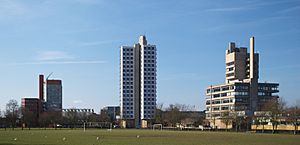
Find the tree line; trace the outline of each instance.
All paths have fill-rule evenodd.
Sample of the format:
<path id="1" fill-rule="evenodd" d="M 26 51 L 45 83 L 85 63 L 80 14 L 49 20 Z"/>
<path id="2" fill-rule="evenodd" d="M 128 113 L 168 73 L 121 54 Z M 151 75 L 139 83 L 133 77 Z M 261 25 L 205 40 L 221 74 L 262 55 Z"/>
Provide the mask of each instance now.
<path id="1" fill-rule="evenodd" d="M 99 115 L 94 113 L 80 112 L 81 113 L 74 111 L 64 112 L 64 115 L 62 114 L 63 112 L 51 111 L 35 112 L 28 110 L 25 109 L 27 108 L 21 108 L 16 100 L 9 100 L 4 111 L 0 111 L 0 128 L 11 128 L 13 129 L 17 127 L 21 127 L 22 129 L 25 127 L 29 129 L 33 127 L 47 128 L 50 127 L 54 128 L 61 127 L 66 127 L 71 128 L 82 127 L 83 122 L 114 122 L 110 118 L 106 113 L 103 113 Z M 75 107 L 74 110 L 76 110 Z"/>
<path id="2" fill-rule="evenodd" d="M 83 122 L 109 122 L 115 125 L 119 125 L 119 120 L 113 119 L 105 112 L 101 112 L 101 114 L 76 112 L 77 111 L 64 112 L 64 116 L 61 112 L 46 111 L 39 113 L 26 110 L 21 108 L 16 100 L 10 100 L 6 105 L 6 110 L 0 112 L 0 128 L 6 128 L 27 127 L 25 128 L 37 127 L 46 128 L 51 127 L 55 128 L 60 127 L 66 127 L 71 128 L 82 127 Z M 272 101 L 262 107 L 261 111 L 257 112 L 251 118 L 232 111 L 223 112 L 219 119 L 226 125 L 226 130 L 228 130 L 228 126 L 232 124 L 232 130 L 239 131 L 251 129 L 251 125 L 262 125 L 262 126 L 270 124 L 272 125 L 272 133 L 275 133 L 278 125 L 285 124 L 294 125 L 294 132 L 296 135 L 300 121 L 300 103 L 290 106 L 286 105 L 285 101 L 281 99 L 277 101 Z M 199 125 L 208 126 L 206 125 L 214 126 L 214 121 L 205 119 L 205 111 L 196 111 L 195 105 L 193 106 L 182 104 L 171 104 L 165 108 L 163 104 L 158 104 L 156 108 L 155 116 L 152 123 L 155 124 L 161 124 L 165 127 L 198 127 Z"/>
<path id="3" fill-rule="evenodd" d="M 228 130 L 228 126 L 231 125 L 233 130 L 237 131 L 254 129 L 250 127 L 255 124 L 256 128 L 259 124 L 263 126 L 262 132 L 264 132 L 264 126 L 269 125 L 273 126 L 272 127 L 272 133 L 276 133 L 278 125 L 293 125 L 294 129 L 293 131 L 295 135 L 298 131 L 298 126 L 300 126 L 300 103 L 297 103 L 293 105 L 288 106 L 284 100 L 282 99 L 277 99 L 273 101 L 270 101 L 263 106 L 261 107 L 260 111 L 256 111 L 253 115 L 253 117 L 250 117 L 243 114 L 242 115 L 237 112 L 231 111 L 226 111 L 222 113 L 220 118 L 222 122 L 226 125 L 226 130 Z"/>
<path id="4" fill-rule="evenodd" d="M 154 122 L 156 124 L 161 124 L 166 127 L 179 127 L 183 126 L 188 127 L 186 126 L 194 127 L 198 127 L 198 126 L 203 124 L 205 117 L 204 111 L 196 111 L 196 110 L 195 106 L 193 106 L 182 104 L 170 104 L 168 107 L 164 108 L 163 104 L 158 104 L 156 108 L 156 110 Z"/>

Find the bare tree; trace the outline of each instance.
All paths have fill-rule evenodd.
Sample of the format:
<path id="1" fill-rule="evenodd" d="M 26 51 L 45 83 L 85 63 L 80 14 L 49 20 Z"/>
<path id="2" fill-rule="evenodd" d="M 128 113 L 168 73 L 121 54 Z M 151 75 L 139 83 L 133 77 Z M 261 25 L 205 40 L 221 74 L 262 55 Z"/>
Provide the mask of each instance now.
<path id="1" fill-rule="evenodd" d="M 36 125 L 37 123 L 37 114 L 29 110 L 25 109 L 23 109 L 22 112 L 22 118 L 23 124 L 24 122 L 30 131 L 30 129 L 31 127 Z M 22 128 L 23 130 L 23 126 L 22 124 Z"/>
<path id="2" fill-rule="evenodd" d="M 158 103 L 156 106 L 155 117 L 155 123 L 158 123 L 163 124 L 163 104 L 162 103 Z"/>
<path id="3" fill-rule="evenodd" d="M 283 114 L 286 108 L 286 103 L 283 99 L 279 98 L 279 99 L 270 100 L 265 106 L 263 109 L 263 111 L 267 111 L 271 113 L 270 114 L 269 118 L 272 124 L 272 133 L 275 133 L 275 129 L 276 130 L 279 123 L 278 121 Z"/>
<path id="4" fill-rule="evenodd" d="M 10 125 L 12 128 L 13 130 L 16 126 L 16 122 L 19 116 L 19 106 L 17 101 L 12 99 L 13 100 L 9 100 L 9 101 L 6 105 L 6 111 L 5 116 L 8 121 L 10 124 Z"/>
<path id="5" fill-rule="evenodd" d="M 2 111 L 0 109 L 0 125 L 1 129 L 3 127 L 5 127 L 5 119 L 3 115 L 2 116 Z M 4 114 L 4 113 L 3 112 L 3 114 Z"/>
<path id="6" fill-rule="evenodd" d="M 258 125 L 262 125 L 262 133 L 264 133 L 265 125 L 267 124 L 266 119 L 270 118 L 270 114 L 272 114 L 268 111 L 261 111 L 259 112 L 255 112 L 257 113 L 253 116 L 254 122 L 254 123 L 256 126 L 255 130 L 257 131 L 257 129 Z"/>
<path id="7" fill-rule="evenodd" d="M 91 113 L 93 114 L 88 115 L 87 120 L 89 122 L 99 122 L 99 116 L 97 114 Z"/>
<path id="8" fill-rule="evenodd" d="M 180 111 L 181 106 L 177 105 L 179 104 L 176 105 L 170 104 L 168 108 L 166 108 L 165 117 L 164 115 L 164 120 L 170 124 L 171 124 L 171 126 L 175 127 L 177 123 L 179 123 L 180 122 L 182 117 Z"/>
<path id="9" fill-rule="evenodd" d="M 76 110 L 75 107 L 74 109 L 70 109 L 70 111 L 66 112 L 65 113 L 64 117 L 63 119 L 65 124 L 67 124 L 71 125 L 72 130 L 74 128 L 76 128 L 76 124 L 78 123 L 80 119 L 80 115 L 79 114 Z"/>
<path id="10" fill-rule="evenodd" d="M 42 112 L 44 113 L 40 114 L 39 118 L 38 122 L 39 120 L 39 124 L 42 128 L 43 126 L 45 130 L 46 128 L 46 126 L 47 128 L 50 123 L 50 118 L 48 113 L 46 112 Z"/>
<path id="11" fill-rule="evenodd" d="M 99 121 L 102 122 L 109 122 L 110 120 L 110 118 L 108 114 L 106 114 L 108 113 L 104 111 L 103 113 L 102 111 L 99 117 Z"/>
<path id="12" fill-rule="evenodd" d="M 50 111 L 52 112 L 48 111 L 47 114 L 49 120 L 51 125 L 56 129 L 57 129 L 57 125 L 61 123 L 62 121 L 62 112 L 58 111 Z"/>
<path id="13" fill-rule="evenodd" d="M 242 125 L 246 123 L 246 120 L 245 115 L 239 114 L 239 112 L 235 111 L 236 112 L 232 112 L 232 117 L 233 121 L 232 119 L 232 124 L 234 124 L 236 132 L 240 131 L 242 127 Z"/>
<path id="14" fill-rule="evenodd" d="M 228 125 L 232 124 L 233 119 L 232 116 L 229 111 L 225 111 L 227 112 L 223 112 L 221 116 L 221 122 L 225 124 L 226 128 L 226 131 L 228 131 Z"/>
<path id="15" fill-rule="evenodd" d="M 294 134 L 297 134 L 298 127 L 300 124 L 300 107 L 296 105 L 295 106 L 289 107 L 287 110 L 287 121 L 291 123 L 292 125 L 293 123 L 294 129 Z"/>

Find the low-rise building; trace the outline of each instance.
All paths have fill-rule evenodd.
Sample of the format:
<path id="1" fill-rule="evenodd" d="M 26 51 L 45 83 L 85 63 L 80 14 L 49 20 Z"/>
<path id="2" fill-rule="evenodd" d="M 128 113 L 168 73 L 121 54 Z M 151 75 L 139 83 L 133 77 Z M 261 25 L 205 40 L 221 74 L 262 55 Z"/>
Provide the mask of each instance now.
<path id="1" fill-rule="evenodd" d="M 102 109 L 101 110 L 101 114 L 105 114 L 108 115 L 109 118 L 111 122 L 115 121 L 120 118 L 120 106 L 107 106 Z"/>
<path id="2" fill-rule="evenodd" d="M 29 125 L 27 124 L 30 124 L 32 126 L 37 124 L 39 115 L 40 106 L 40 102 L 38 98 L 22 98 L 21 105 L 22 119 L 24 124 L 23 125 L 24 127 Z"/>
<path id="3" fill-rule="evenodd" d="M 62 115 L 65 116 L 66 116 L 66 114 L 71 112 L 72 113 L 77 113 L 77 115 L 81 116 L 86 115 L 87 116 L 93 114 L 94 114 L 94 109 L 88 109 L 84 108 L 80 109 L 76 108 L 71 108 L 67 109 L 62 109 Z"/>

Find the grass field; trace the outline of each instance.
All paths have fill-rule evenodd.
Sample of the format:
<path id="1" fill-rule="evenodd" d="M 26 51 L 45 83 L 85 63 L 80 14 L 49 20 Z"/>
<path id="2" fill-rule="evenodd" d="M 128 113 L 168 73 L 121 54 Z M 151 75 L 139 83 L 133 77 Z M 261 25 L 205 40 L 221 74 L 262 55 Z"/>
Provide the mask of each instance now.
<path id="1" fill-rule="evenodd" d="M 243 133 L 221 132 L 212 132 L 190 131 L 174 131 L 130 130 L 116 129 L 111 131 L 103 130 L 87 130 L 84 133 L 82 129 L 72 130 L 40 130 L 36 129 L 30 130 L 22 130 L 19 129 L 15 130 L 0 130 L 0 145 L 300 145 L 300 135 L 276 134 L 257 134 Z"/>

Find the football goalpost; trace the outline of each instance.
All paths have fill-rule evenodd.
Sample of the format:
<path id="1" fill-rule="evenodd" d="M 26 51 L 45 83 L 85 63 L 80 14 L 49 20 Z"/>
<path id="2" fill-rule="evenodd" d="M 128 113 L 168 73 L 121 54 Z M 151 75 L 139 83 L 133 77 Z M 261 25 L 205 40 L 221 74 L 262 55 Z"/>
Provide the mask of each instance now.
<path id="1" fill-rule="evenodd" d="M 153 130 L 160 130 L 160 132 L 163 128 L 162 124 L 153 124 Z"/>

